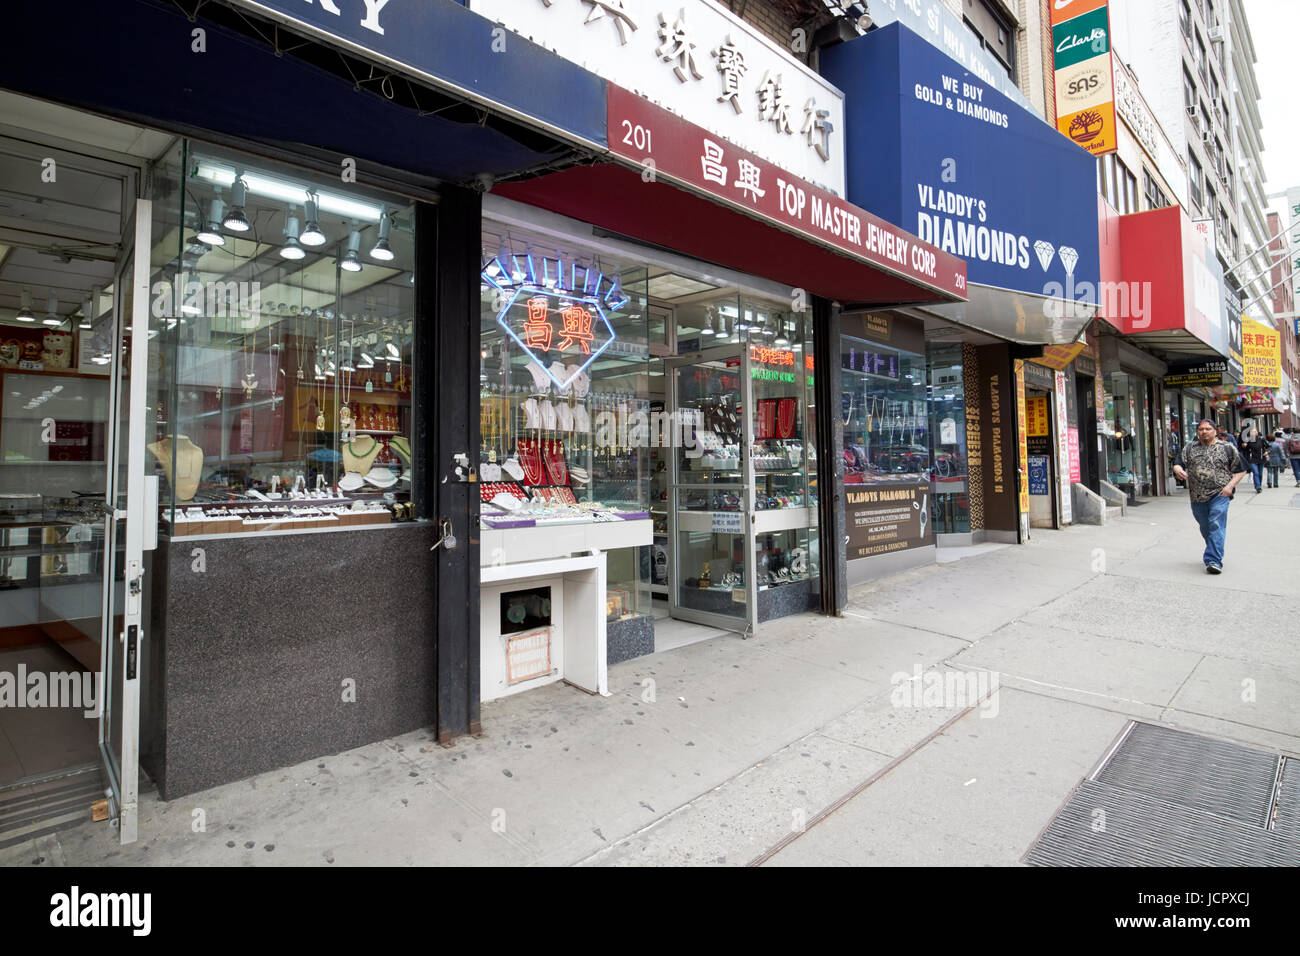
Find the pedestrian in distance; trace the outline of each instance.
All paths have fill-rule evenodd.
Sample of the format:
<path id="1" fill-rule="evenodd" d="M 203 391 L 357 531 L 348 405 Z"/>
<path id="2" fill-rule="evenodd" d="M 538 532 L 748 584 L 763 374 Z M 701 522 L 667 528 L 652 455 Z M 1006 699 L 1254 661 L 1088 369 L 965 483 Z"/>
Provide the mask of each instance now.
<path id="1" fill-rule="evenodd" d="M 1274 435 L 1268 446 L 1268 460 L 1267 465 L 1268 487 L 1273 488 L 1278 488 L 1280 471 L 1288 463 L 1288 456 L 1280 429 Z"/>
<path id="2" fill-rule="evenodd" d="M 1296 483 L 1296 487 L 1300 487 L 1300 430 L 1293 429 L 1285 441 L 1285 448 L 1291 464 Z"/>
<path id="3" fill-rule="evenodd" d="M 1269 460 L 1268 441 L 1253 424 L 1243 429 L 1239 437 L 1239 449 L 1244 458 L 1252 477 L 1256 494 L 1261 493 L 1263 473 Z"/>
<path id="4" fill-rule="evenodd" d="M 1222 425 L 1216 425 L 1216 435 L 1219 440 L 1228 441 L 1235 448 L 1239 449 L 1240 447 L 1236 436 L 1227 431 L 1226 427 Z"/>
<path id="5" fill-rule="evenodd" d="M 1222 574 L 1228 510 L 1236 487 L 1246 475 L 1246 469 L 1239 452 L 1230 442 L 1217 438 L 1215 424 L 1207 419 L 1197 424 L 1197 440 L 1184 446 L 1174 470 L 1177 477 L 1187 482 L 1192 511 L 1206 545 L 1202 558 L 1208 574 Z"/>

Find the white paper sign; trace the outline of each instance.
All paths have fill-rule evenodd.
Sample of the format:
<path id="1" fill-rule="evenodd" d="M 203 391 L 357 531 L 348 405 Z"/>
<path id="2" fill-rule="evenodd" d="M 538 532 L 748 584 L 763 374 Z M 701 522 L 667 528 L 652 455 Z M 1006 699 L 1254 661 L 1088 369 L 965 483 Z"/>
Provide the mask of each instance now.
<path id="1" fill-rule="evenodd" d="M 470 0 L 469 8 L 619 86 L 646 97 L 658 105 L 840 196 L 845 194 L 843 93 L 780 47 L 711 0 Z M 654 151 L 643 130 L 629 129 L 627 144 L 654 158 Z"/>

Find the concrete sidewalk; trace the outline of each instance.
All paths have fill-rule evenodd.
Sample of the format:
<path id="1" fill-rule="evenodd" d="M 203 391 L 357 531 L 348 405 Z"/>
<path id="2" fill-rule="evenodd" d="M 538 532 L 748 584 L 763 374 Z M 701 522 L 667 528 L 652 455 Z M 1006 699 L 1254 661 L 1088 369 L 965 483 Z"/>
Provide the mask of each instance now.
<path id="1" fill-rule="evenodd" d="M 1034 541 L 896 575 L 855 590 L 844 619 L 802 616 L 767 627 L 751 641 L 728 635 L 611 667 L 611 698 L 601 700 L 559 684 L 483 706 L 484 736 L 439 748 L 427 732 L 414 733 L 163 804 L 152 793 L 142 799 L 139 843 L 122 848 L 106 824 L 89 824 L 0 852 L 5 864 L 507 864 L 1014 864 L 1132 717 L 1300 756 L 1300 491 L 1282 489 L 1240 493 L 1231 510 L 1223 576 L 1207 576 L 1200 562 L 1201 543 L 1185 498 L 1156 499 L 1107 526 L 1034 533 Z M 896 691 L 920 667 L 998 681 L 988 701 L 898 702 Z"/>

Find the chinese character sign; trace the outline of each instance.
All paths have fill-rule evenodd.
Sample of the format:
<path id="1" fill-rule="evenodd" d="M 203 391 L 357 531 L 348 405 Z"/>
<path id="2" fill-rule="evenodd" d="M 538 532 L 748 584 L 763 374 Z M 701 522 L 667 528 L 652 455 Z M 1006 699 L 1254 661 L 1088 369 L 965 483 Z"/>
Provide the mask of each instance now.
<path id="1" fill-rule="evenodd" d="M 618 86 L 628 90 L 803 179 L 842 196 L 847 188 L 841 138 L 844 127 L 844 94 L 780 44 L 712 0 L 466 0 L 471 10 L 523 35 Z M 731 180 L 744 182 L 752 200 L 767 185 L 746 178 L 732 163 Z M 637 158 L 658 160 L 653 144 L 647 142 Z M 637 144 L 637 130 L 627 129 L 628 145 Z"/>
<path id="2" fill-rule="evenodd" d="M 1252 388 L 1281 388 L 1281 337 L 1277 330 L 1243 315 L 1242 322 L 1243 385 Z"/>

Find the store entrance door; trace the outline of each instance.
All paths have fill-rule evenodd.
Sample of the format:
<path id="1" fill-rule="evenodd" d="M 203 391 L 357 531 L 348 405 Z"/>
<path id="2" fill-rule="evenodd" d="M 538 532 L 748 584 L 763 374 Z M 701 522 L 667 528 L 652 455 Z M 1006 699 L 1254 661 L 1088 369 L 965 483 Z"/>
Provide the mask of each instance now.
<path id="1" fill-rule="evenodd" d="M 139 713 L 144 609 L 146 528 L 150 529 L 148 547 L 156 545 L 157 513 L 157 477 L 145 481 L 146 434 L 150 301 L 151 201 L 137 200 L 123 236 L 123 253 L 118 262 L 114 285 L 108 463 L 101 646 L 102 703 L 99 731 L 101 759 L 109 782 L 110 814 L 117 821 L 121 844 L 136 840 L 139 763 Z"/>
<path id="2" fill-rule="evenodd" d="M 672 617 L 752 635 L 756 622 L 757 589 L 753 569 L 752 493 L 753 481 L 749 451 L 748 416 L 751 400 L 743 343 L 704 351 L 691 357 L 668 362 L 669 408 L 677 439 L 672 461 L 668 507 L 671 580 L 669 584 L 670 612 Z"/>

